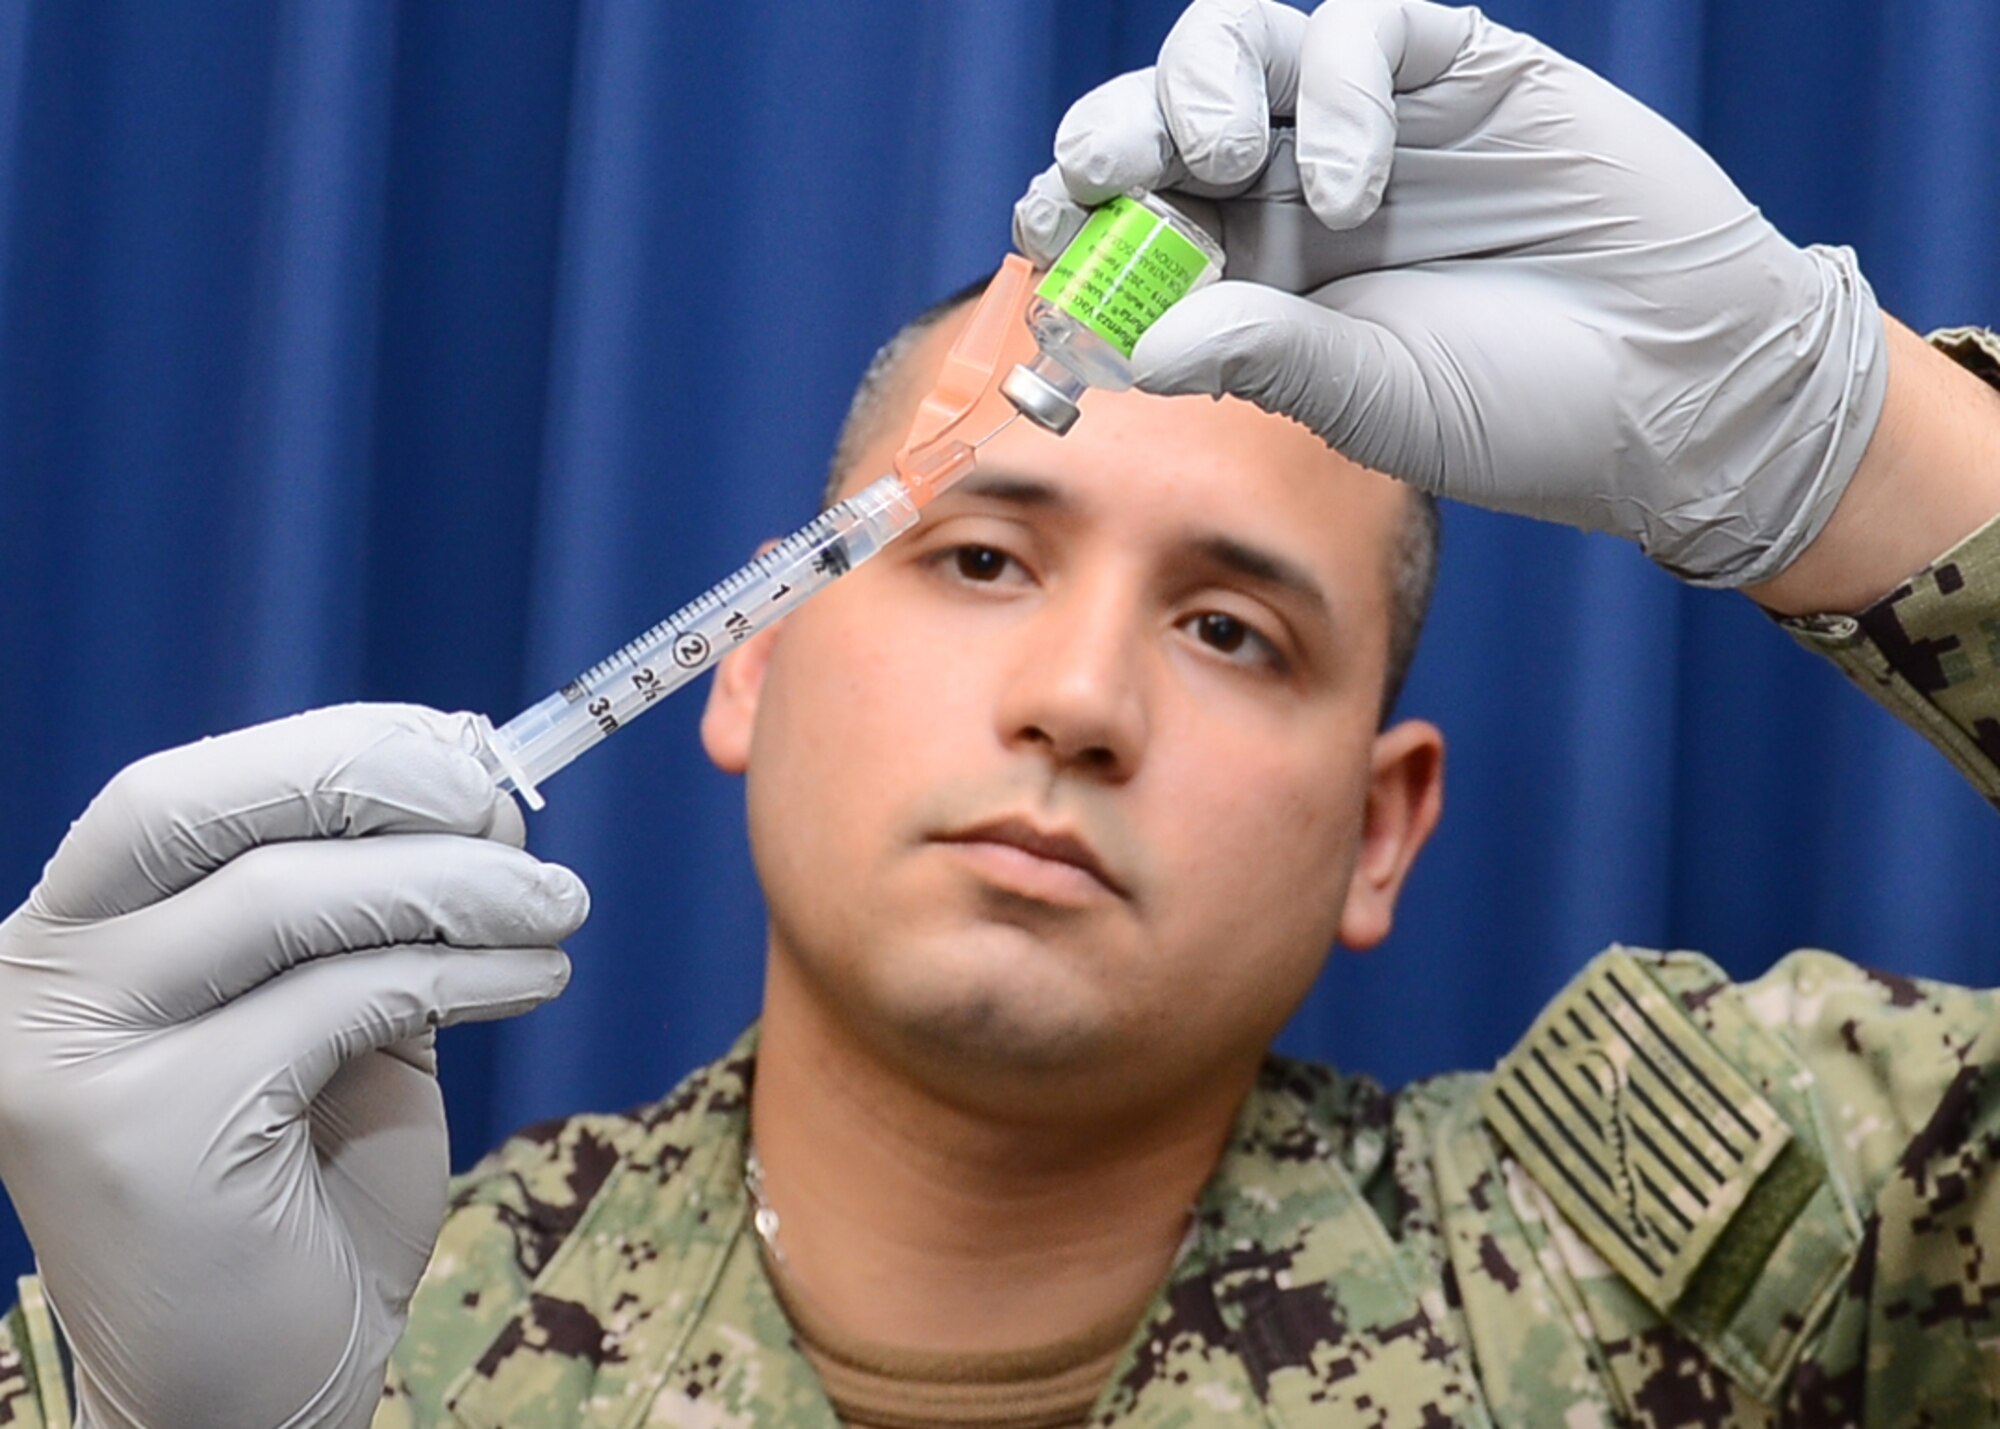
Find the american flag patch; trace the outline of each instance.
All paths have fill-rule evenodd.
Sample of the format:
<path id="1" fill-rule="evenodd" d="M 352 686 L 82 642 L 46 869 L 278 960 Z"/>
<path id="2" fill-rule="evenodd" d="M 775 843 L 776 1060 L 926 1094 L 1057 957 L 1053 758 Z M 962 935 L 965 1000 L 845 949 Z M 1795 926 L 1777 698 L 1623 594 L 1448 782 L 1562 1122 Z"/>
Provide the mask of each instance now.
<path id="1" fill-rule="evenodd" d="M 1745 1077 L 1719 1055 L 1707 1037 L 1630 953 L 1615 949 L 1600 956 L 1546 1009 L 1523 1041 L 1504 1059 L 1481 1092 L 1481 1108 L 1498 1136 L 1593 1247 L 1659 1311 L 1669 1311 L 1764 1173 L 1791 1139 L 1791 1130 Z"/>

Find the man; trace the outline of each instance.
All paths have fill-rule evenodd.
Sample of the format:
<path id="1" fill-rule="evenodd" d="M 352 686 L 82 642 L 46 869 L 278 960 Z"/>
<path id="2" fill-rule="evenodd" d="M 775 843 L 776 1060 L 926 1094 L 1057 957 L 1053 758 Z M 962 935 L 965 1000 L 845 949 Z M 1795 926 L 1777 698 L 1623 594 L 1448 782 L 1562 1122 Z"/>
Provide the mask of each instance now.
<path id="1" fill-rule="evenodd" d="M 1264 1055 L 1332 941 L 1378 941 L 1440 804 L 1441 737 L 1419 721 L 1380 727 L 1415 502 L 1390 478 L 1631 535 L 1689 578 L 1746 587 L 1795 625 L 1941 744 L 1989 794 L 2000 788 L 2000 680 L 1987 639 L 2000 595 L 2000 399 L 1879 315 L 1848 259 L 1786 245 L 1666 126 L 1524 38 L 1428 4 L 1335 5 L 1313 17 L 1220 2 L 1190 10 L 1153 75 L 1081 101 L 1017 223 L 1040 251 L 1099 189 L 1174 182 L 1212 197 L 1237 280 L 1186 300 L 1136 354 L 1147 386 L 1244 394 L 1304 425 L 1233 403 L 1099 392 L 1066 439 L 1013 428 L 909 539 L 735 653 L 718 674 L 702 730 L 711 758 L 741 773 L 772 930 L 758 1037 L 636 1116 L 579 1118 L 511 1142 L 462 1184 L 427 1272 L 439 1146 L 425 1032 L 445 1018 L 503 1014 L 554 994 L 581 889 L 513 849 L 521 828 L 444 717 L 413 710 L 329 711 L 147 760 L 99 798 L 0 939 L 0 1163 L 36 1243 L 73 1369 L 34 1286 L 11 1325 L 16 1421 L 58 1420 L 71 1381 L 99 1423 L 794 1423 L 863 1423 L 1971 1423 L 1992 1412 L 1999 1127 L 1990 996 L 1884 979 L 1814 956 L 1737 989 L 1699 958 L 1609 954 L 1590 965 L 1490 1078 L 1447 1078 L 1395 1094 Z M 853 431 L 845 477 L 879 470 L 951 332 L 949 318 L 908 342 Z M 1288 151 L 1268 118 L 1297 111 Z"/>

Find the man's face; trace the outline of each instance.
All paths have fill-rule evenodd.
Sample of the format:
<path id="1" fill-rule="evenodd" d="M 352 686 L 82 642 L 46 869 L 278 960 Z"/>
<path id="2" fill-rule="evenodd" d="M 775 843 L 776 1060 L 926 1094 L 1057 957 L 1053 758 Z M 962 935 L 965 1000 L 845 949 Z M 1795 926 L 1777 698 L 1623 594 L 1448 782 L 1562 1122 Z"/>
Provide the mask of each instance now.
<path id="1" fill-rule="evenodd" d="M 1057 439 L 1020 420 L 982 449 L 978 470 L 932 504 L 917 528 L 738 654 L 720 678 L 704 732 L 719 764 L 747 769 L 750 836 L 771 915 L 773 965 L 871 1045 L 983 1101 L 1088 1085 L 1108 1104 L 1164 1094 L 1175 1085 L 1253 1063 L 1304 994 L 1337 934 L 1358 945 L 1380 938 L 1402 874 L 1436 813 L 1436 734 L 1418 725 L 1376 734 L 1389 630 L 1389 552 L 1405 493 L 1332 454 L 1303 429 L 1236 401 L 1093 392 L 1071 434 Z M 894 411 L 848 475 L 849 493 L 883 473 L 959 322 L 947 319 L 909 360 Z M 965 423 L 974 436 L 1006 414 L 1000 406 Z"/>

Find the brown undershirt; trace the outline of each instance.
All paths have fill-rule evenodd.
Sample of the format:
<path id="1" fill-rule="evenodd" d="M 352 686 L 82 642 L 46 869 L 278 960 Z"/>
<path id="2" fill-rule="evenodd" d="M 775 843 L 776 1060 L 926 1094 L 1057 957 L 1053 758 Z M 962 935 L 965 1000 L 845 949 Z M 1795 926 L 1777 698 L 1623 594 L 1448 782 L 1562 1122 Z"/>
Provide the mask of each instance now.
<path id="1" fill-rule="evenodd" d="M 1013 1351 L 956 1353 L 910 1351 L 854 1339 L 830 1325 L 773 1274 L 770 1278 L 800 1346 L 847 1429 L 1081 1429 L 1131 1338 L 1144 1305 L 1079 1335 L 1042 1346 Z"/>

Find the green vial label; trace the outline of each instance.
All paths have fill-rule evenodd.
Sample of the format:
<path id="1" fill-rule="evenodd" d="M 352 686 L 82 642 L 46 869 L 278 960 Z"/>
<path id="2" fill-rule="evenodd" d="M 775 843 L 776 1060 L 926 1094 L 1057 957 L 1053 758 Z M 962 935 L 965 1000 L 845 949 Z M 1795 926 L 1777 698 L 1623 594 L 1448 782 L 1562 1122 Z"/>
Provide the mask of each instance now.
<path id="1" fill-rule="evenodd" d="M 1039 286 L 1036 293 L 1098 335 L 1129 358 L 1140 336 L 1171 306 L 1191 290 L 1210 264 L 1204 254 L 1163 219 L 1135 200 L 1120 195 L 1094 211 Z"/>

